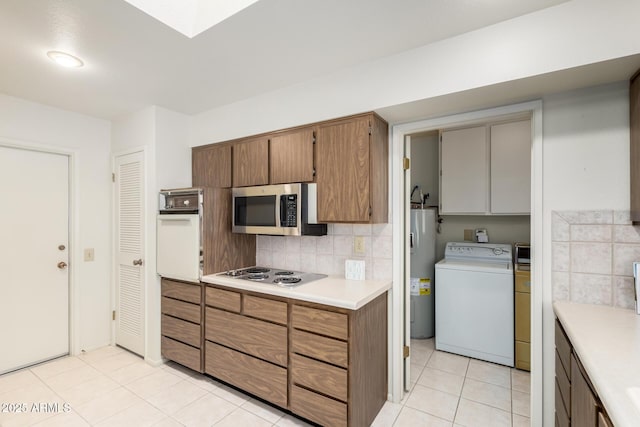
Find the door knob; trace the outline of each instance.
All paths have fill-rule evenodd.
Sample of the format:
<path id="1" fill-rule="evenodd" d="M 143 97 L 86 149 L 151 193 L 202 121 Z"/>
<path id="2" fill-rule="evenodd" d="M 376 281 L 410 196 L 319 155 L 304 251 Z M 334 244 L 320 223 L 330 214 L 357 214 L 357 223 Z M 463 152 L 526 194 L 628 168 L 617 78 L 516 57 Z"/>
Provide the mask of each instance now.
<path id="1" fill-rule="evenodd" d="M 133 260 L 133 264 L 134 266 L 138 265 L 136 266 L 142 266 L 143 264 L 143 260 L 141 259 L 137 259 L 139 260 Z"/>
<path id="2" fill-rule="evenodd" d="M 61 270 L 66 268 L 68 264 L 63 261 L 62 261 L 57 264 L 57 266 L 60 270 L 61 268 Z"/>

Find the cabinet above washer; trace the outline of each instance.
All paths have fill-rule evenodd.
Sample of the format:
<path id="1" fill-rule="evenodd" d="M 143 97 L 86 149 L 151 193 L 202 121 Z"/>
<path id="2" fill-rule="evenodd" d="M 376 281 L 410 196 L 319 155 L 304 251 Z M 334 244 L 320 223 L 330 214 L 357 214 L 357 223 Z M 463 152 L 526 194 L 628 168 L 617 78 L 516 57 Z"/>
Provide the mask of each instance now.
<path id="1" fill-rule="evenodd" d="M 466 128 L 440 131 L 440 214 L 487 215 L 530 215 L 531 159 L 531 120 L 527 119 L 509 122 L 491 123 Z"/>

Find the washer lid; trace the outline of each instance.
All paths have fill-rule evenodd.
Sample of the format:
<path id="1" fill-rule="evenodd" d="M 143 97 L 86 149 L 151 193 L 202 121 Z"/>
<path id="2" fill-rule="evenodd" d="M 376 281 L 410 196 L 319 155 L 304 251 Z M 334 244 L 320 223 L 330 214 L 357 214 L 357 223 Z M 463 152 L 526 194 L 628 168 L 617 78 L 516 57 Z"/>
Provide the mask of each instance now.
<path id="1" fill-rule="evenodd" d="M 456 259 L 443 259 L 436 264 L 436 270 L 441 269 L 463 271 L 481 272 L 513 275 L 513 266 L 511 262 L 506 262 L 502 261 L 494 262 L 489 261 L 468 259 L 464 260 Z"/>
<path id="2" fill-rule="evenodd" d="M 445 250 L 445 259 L 468 259 L 493 261 L 512 262 L 512 249 L 510 244 L 484 243 L 462 242 L 447 242 Z"/>

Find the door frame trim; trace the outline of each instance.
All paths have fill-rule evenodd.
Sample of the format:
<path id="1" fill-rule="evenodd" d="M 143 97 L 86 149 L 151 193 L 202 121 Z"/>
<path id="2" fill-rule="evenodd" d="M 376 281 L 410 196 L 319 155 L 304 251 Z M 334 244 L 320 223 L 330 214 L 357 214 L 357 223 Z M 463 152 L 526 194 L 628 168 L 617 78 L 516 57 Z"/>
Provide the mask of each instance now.
<path id="1" fill-rule="evenodd" d="M 80 328 L 79 321 L 80 317 L 78 312 L 80 295 L 76 280 L 78 276 L 78 267 L 82 261 L 76 248 L 80 248 L 78 224 L 78 211 L 77 198 L 79 182 L 77 163 L 78 151 L 54 145 L 47 145 L 32 141 L 0 137 L 0 146 L 4 147 L 66 156 L 68 160 L 68 239 L 70 264 L 68 269 L 69 303 L 68 323 L 69 327 L 69 355 L 74 356 L 80 353 Z"/>
<path id="2" fill-rule="evenodd" d="M 392 201 L 391 206 L 393 222 L 393 286 L 390 293 L 391 308 L 390 312 L 389 367 L 389 376 L 388 381 L 391 400 L 398 403 L 403 397 L 402 347 L 404 316 L 403 304 L 405 276 L 404 256 L 407 244 L 404 221 L 405 215 L 403 179 L 403 163 L 405 136 L 413 133 L 434 130 L 444 126 L 456 126 L 501 116 L 529 112 L 532 120 L 531 175 L 531 238 L 533 265 L 531 273 L 533 284 L 532 290 L 531 383 L 531 417 L 532 425 L 541 425 L 543 417 L 543 367 L 542 363 L 543 349 L 542 333 L 543 325 L 543 261 L 542 253 L 543 231 L 543 163 L 542 100 L 532 101 L 434 118 L 429 118 L 390 126 L 391 180 Z"/>

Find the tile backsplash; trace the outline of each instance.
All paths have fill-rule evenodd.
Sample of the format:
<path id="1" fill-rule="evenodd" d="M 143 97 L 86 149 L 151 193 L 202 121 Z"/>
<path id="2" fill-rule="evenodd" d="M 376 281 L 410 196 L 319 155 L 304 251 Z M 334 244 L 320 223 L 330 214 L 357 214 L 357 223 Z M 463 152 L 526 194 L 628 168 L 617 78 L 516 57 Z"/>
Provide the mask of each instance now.
<path id="1" fill-rule="evenodd" d="M 256 264 L 268 267 L 280 268 L 333 275 L 345 276 L 345 259 L 365 260 L 365 278 L 376 280 L 392 280 L 393 232 L 392 224 L 376 224 L 372 225 L 348 224 L 329 224 L 327 236 L 257 236 Z M 364 243 L 364 253 L 354 253 L 354 240 L 356 236 L 362 236 Z"/>
<path id="2" fill-rule="evenodd" d="M 602 210 L 604 211 L 552 211 L 552 257 L 553 301 L 559 300 L 615 306 L 634 309 L 635 305 L 632 265 L 633 261 L 640 261 L 640 227 L 631 224 L 629 211 Z"/>

